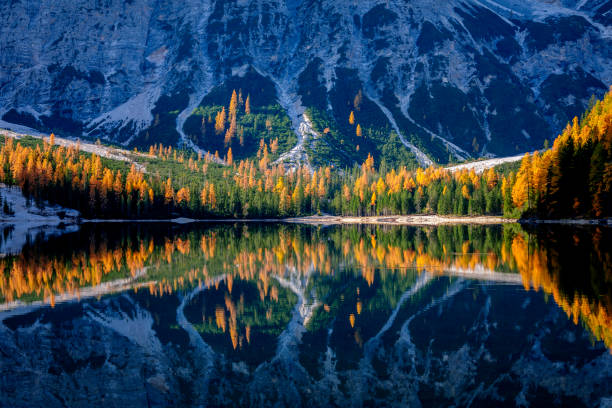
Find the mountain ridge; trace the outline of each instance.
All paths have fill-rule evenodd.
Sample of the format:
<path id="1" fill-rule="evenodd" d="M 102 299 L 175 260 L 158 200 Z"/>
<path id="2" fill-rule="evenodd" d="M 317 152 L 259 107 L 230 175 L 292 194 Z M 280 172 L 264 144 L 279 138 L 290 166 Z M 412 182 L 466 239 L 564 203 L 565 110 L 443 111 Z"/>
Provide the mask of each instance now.
<path id="1" fill-rule="evenodd" d="M 19 0 L 3 13 L 0 46 L 5 52 L 0 64 L 0 118 L 43 130 L 60 130 L 73 135 L 101 138 L 128 146 L 146 146 L 153 143 L 180 144 L 205 151 L 214 136 L 199 136 L 185 126 L 209 93 L 232 78 L 243 78 L 250 70 L 269 81 L 277 92 L 268 103 L 279 105 L 290 120 L 289 128 L 298 135 L 306 112 L 318 137 L 311 140 L 307 155 L 316 163 L 350 164 L 363 161 L 370 149 L 376 159 L 425 162 L 414 158 L 419 151 L 439 163 L 472 157 L 510 155 L 540 147 L 545 139 L 551 140 L 573 116 L 583 111 L 591 95 L 602 96 L 612 81 L 610 1 L 453 1 L 440 4 L 425 0 L 408 4 L 398 0 L 354 2 L 261 0 L 162 2 L 149 0 L 109 1 L 102 5 L 68 1 Z M 367 109 L 355 113 L 366 135 L 359 139 L 348 123 L 349 104 L 360 90 Z M 252 143 L 265 136 L 255 126 Z M 384 147 L 393 132 L 400 140 Z"/>

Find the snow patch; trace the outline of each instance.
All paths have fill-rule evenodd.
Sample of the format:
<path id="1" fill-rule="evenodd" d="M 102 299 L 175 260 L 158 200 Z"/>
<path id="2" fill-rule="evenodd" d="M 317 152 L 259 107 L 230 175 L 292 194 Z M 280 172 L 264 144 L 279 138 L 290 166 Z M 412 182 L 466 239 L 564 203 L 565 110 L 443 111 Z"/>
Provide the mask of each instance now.
<path id="1" fill-rule="evenodd" d="M 275 164 L 284 163 L 290 165 L 287 167 L 296 169 L 299 165 L 304 164 L 308 167 L 310 167 L 307 153 L 305 149 L 306 144 L 312 142 L 310 141 L 320 137 L 320 135 L 314 130 L 313 125 L 309 117 L 305 113 L 301 115 L 302 121 L 299 126 L 297 134 L 298 138 L 297 144 L 289 151 L 282 154 L 274 163 Z"/>

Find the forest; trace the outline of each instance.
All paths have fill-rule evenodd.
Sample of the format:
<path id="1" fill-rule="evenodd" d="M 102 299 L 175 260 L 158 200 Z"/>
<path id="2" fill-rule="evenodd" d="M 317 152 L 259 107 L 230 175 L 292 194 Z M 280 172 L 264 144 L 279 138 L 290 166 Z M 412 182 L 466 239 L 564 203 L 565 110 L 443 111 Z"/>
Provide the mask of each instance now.
<path id="1" fill-rule="evenodd" d="M 256 157 L 235 161 L 230 142 L 235 136 L 240 96 L 233 91 L 227 120 L 222 107 L 214 119 L 220 138 L 228 140 L 228 149 L 222 156 L 203 155 L 162 145 L 150 145 L 149 152 L 133 163 L 119 162 L 80 151 L 78 147 L 56 146 L 53 135 L 43 141 L 30 138 L 15 139 L 3 137 L 0 152 L 0 182 L 11 185 L 18 185 L 32 203 L 40 205 L 44 200 L 79 210 L 85 218 L 171 218 L 181 216 L 196 218 L 278 218 L 326 213 L 353 216 L 410 214 L 501 215 L 512 217 L 564 218 L 569 217 L 600 218 L 612 216 L 612 90 L 600 101 L 595 102 L 581 118 L 575 118 L 556 139 L 550 149 L 525 155 L 518 168 L 506 165 L 478 173 L 466 170 L 454 172 L 433 166 L 426 168 L 391 167 L 384 161 L 377 165 L 371 155 L 359 166 L 340 168 L 333 165 L 309 166 L 288 169 L 271 161 L 278 149 L 278 139 L 260 138 Z M 247 94 L 242 115 L 248 116 L 250 98 Z"/>

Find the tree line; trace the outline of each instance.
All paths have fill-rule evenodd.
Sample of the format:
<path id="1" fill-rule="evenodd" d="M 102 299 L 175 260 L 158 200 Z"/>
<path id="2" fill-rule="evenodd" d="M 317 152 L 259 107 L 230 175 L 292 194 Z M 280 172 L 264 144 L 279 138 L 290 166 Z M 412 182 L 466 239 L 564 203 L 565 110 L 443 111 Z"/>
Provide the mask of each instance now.
<path id="1" fill-rule="evenodd" d="M 517 211 L 524 216 L 535 216 L 543 218 L 585 217 L 610 217 L 612 213 L 612 90 L 600 101 L 595 102 L 590 109 L 581 119 L 575 118 L 556 139 L 551 149 L 544 152 L 525 155 L 520 168 L 513 181 L 512 204 Z"/>

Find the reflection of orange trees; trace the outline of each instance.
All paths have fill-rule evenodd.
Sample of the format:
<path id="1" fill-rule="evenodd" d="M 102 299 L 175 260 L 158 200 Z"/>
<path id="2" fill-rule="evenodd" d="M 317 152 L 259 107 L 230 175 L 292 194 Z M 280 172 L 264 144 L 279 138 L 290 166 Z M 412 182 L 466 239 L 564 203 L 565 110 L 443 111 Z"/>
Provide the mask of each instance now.
<path id="1" fill-rule="evenodd" d="M 166 241 L 163 248 L 171 251 L 173 264 L 166 275 L 162 275 L 149 287 L 151 294 L 158 296 L 171 293 L 186 287 L 199 287 L 215 291 L 223 290 L 224 301 L 219 303 L 211 310 L 203 323 L 209 333 L 222 333 L 235 350 L 242 350 L 252 334 L 251 316 L 242 314 L 244 309 L 236 299 L 236 282 L 251 282 L 255 291 L 255 296 L 264 308 L 261 318 L 271 322 L 275 319 L 272 305 L 282 301 L 284 296 L 278 278 L 289 278 L 288 274 L 305 276 L 313 272 L 327 277 L 342 276 L 341 270 L 362 278 L 370 286 L 400 276 L 409 276 L 410 271 L 442 273 L 449 269 L 461 269 L 482 268 L 507 270 L 502 257 L 494 247 L 479 247 L 464 240 L 440 244 L 440 238 L 432 233 L 421 242 L 415 243 L 414 238 L 390 240 L 388 231 L 377 230 L 367 234 L 339 234 L 331 237 L 321 236 L 310 237 L 299 230 L 288 230 L 282 229 L 271 234 L 264 234 L 244 229 L 239 236 L 217 230 Z M 183 252 L 198 259 L 197 266 L 181 270 L 183 256 L 178 249 L 178 242 L 184 242 Z M 351 322 L 357 329 L 361 314 L 369 306 L 357 298 Z"/>
<path id="2" fill-rule="evenodd" d="M 351 238 L 343 237 L 332 244 L 325 239 L 304 240 L 300 235 L 281 231 L 276 242 L 272 245 L 261 247 L 249 244 L 252 238 L 248 233 L 241 239 L 228 238 L 215 232 L 201 235 L 199 244 L 187 239 L 167 240 L 165 244 L 166 260 L 172 262 L 171 254 L 178 251 L 182 254 L 200 255 L 204 266 L 190 269 L 174 278 L 163 277 L 151 286 L 151 293 L 161 295 L 174 291 L 186 284 L 208 286 L 220 282 L 214 277 L 223 276 L 231 291 L 233 278 L 257 282 L 261 300 L 269 295 L 270 285 L 275 276 L 285 276 L 288 271 L 306 276 L 313 271 L 322 275 L 334 275 L 337 270 L 333 265 L 341 265 L 342 269 L 352 270 L 361 275 L 371 287 L 378 274 L 383 280 L 386 273 L 399 273 L 404 275 L 410 270 L 421 272 L 426 270 L 432 273 L 442 273 L 447 270 L 466 270 L 470 269 L 507 270 L 510 259 L 492 248 L 477 253 L 468 241 L 462 241 L 458 244 L 445 244 L 441 253 L 431 248 L 438 246 L 438 241 L 431 240 L 426 244 L 400 246 L 387 243 L 381 238 L 387 233 L 380 231 L 368 237 Z"/>
<path id="3" fill-rule="evenodd" d="M 217 287 L 223 280 L 230 294 L 234 279 L 256 282 L 260 301 L 267 299 L 278 302 L 278 289 L 273 285 L 276 277 L 284 277 L 289 272 L 304 275 L 314 271 L 320 275 L 334 276 L 341 269 L 351 271 L 360 276 L 371 286 L 378 279 L 385 280 L 387 274 L 405 274 L 410 270 L 443 273 L 448 270 L 478 270 L 503 271 L 516 270 L 520 271 L 526 289 L 534 288 L 552 294 L 555 301 L 575 322 L 584 321 L 596 337 L 605 341 L 607 345 L 611 344 L 612 322 L 607 307 L 598 300 L 591 300 L 581 292 L 571 295 L 562 292 L 557 272 L 559 268 L 546 250 L 530 250 L 526 236 L 512 233 L 502 246 L 479 246 L 479 242 L 463 240 L 442 243 L 432 235 L 426 240 L 395 245 L 385 240 L 385 231 L 378 231 L 372 235 L 361 235 L 356 238 L 345 237 L 329 241 L 322 239 L 303 240 L 299 234 L 291 234 L 284 231 L 281 238 L 272 245 L 250 248 L 238 239 L 231 247 L 227 240 L 217 235 L 203 235 L 198 246 L 206 261 L 205 268 L 192 270 L 173 281 L 160 282 L 154 293 L 158 294 L 167 293 L 189 283 Z M 232 333 L 232 309 L 225 305 L 225 330 L 229 330 L 233 345 L 239 337 Z M 358 302 L 354 316 L 355 322 L 364 306 Z M 216 247 L 221 242 L 223 251 Z M 211 276 L 208 271 L 215 271 Z"/>
<path id="4" fill-rule="evenodd" d="M 121 248 L 109 249 L 104 242 L 98 247 L 91 245 L 88 250 L 77 251 L 69 255 L 45 255 L 26 253 L 0 260 L 0 294 L 3 300 L 8 302 L 25 297 L 42 297 L 53 305 L 57 295 L 70 294 L 78 295 L 81 287 L 100 285 L 108 277 L 114 274 L 124 274 L 129 273 L 133 278 L 144 266 L 153 251 L 153 241 L 142 241 L 135 249 L 129 248 Z"/>
<path id="5" fill-rule="evenodd" d="M 591 299 L 577 291 L 573 293 L 564 293 L 561 289 L 559 271 L 560 266 L 556 265 L 557 261 L 548 254 L 546 249 L 531 247 L 522 235 L 517 235 L 512 239 L 511 250 L 512 256 L 521 275 L 525 289 L 541 290 L 546 293 L 552 294 L 554 300 L 577 325 L 580 320 L 588 327 L 590 331 L 598 340 L 602 340 L 606 346 L 612 350 L 612 315 L 604 303 L 605 299 Z"/>
<path id="6" fill-rule="evenodd" d="M 219 294 L 223 300 L 217 303 L 212 310 L 212 315 L 206 315 L 207 308 L 202 305 L 202 315 L 201 320 L 203 324 L 199 325 L 203 331 L 222 336 L 230 342 L 234 350 L 241 350 L 251 343 L 252 330 L 270 330 L 266 326 L 278 324 L 279 313 L 286 311 L 281 304 L 278 286 L 271 286 L 267 296 L 261 296 L 245 300 L 245 292 L 241 291 L 232 295 L 232 290 L 229 284 L 233 278 L 229 275 L 213 282 L 208 282 L 206 289 L 212 291 L 211 296 L 218 299 Z M 262 288 L 258 286 L 261 295 Z M 242 288 L 244 288 L 244 282 L 242 282 Z"/>
<path id="7" fill-rule="evenodd" d="M 211 230 L 205 233 L 189 233 L 153 240 L 123 242 L 110 248 L 104 243 L 81 250 L 76 249 L 71 255 L 41 250 L 41 257 L 33 252 L 1 260 L 0 267 L 4 271 L 0 276 L 0 294 L 5 302 L 17 299 L 45 298 L 53 303 L 55 295 L 78 294 L 80 288 L 98 285 L 103 282 L 137 275 L 136 271 L 147 268 L 147 274 L 138 280 L 147 280 L 150 293 L 159 297 L 186 287 L 219 285 L 219 276 L 225 276 L 225 282 L 231 291 L 234 279 L 256 282 L 261 300 L 270 296 L 277 298 L 279 293 L 271 284 L 277 276 L 284 277 L 288 271 L 304 275 L 314 272 L 332 277 L 340 267 L 360 275 L 371 286 L 376 279 L 384 279 L 387 274 L 406 274 L 408 270 L 442 271 L 446 269 L 466 269 L 478 267 L 496 268 L 508 262 L 507 257 L 500 256 L 492 249 L 476 254 L 467 242 L 439 244 L 439 238 L 432 234 L 424 243 L 414 244 L 411 239 L 388 242 L 389 231 L 380 230 L 366 235 L 353 236 L 340 234 L 332 237 L 306 237 L 297 230 L 281 230 L 271 234 L 245 230 L 240 236 L 218 230 Z"/>

